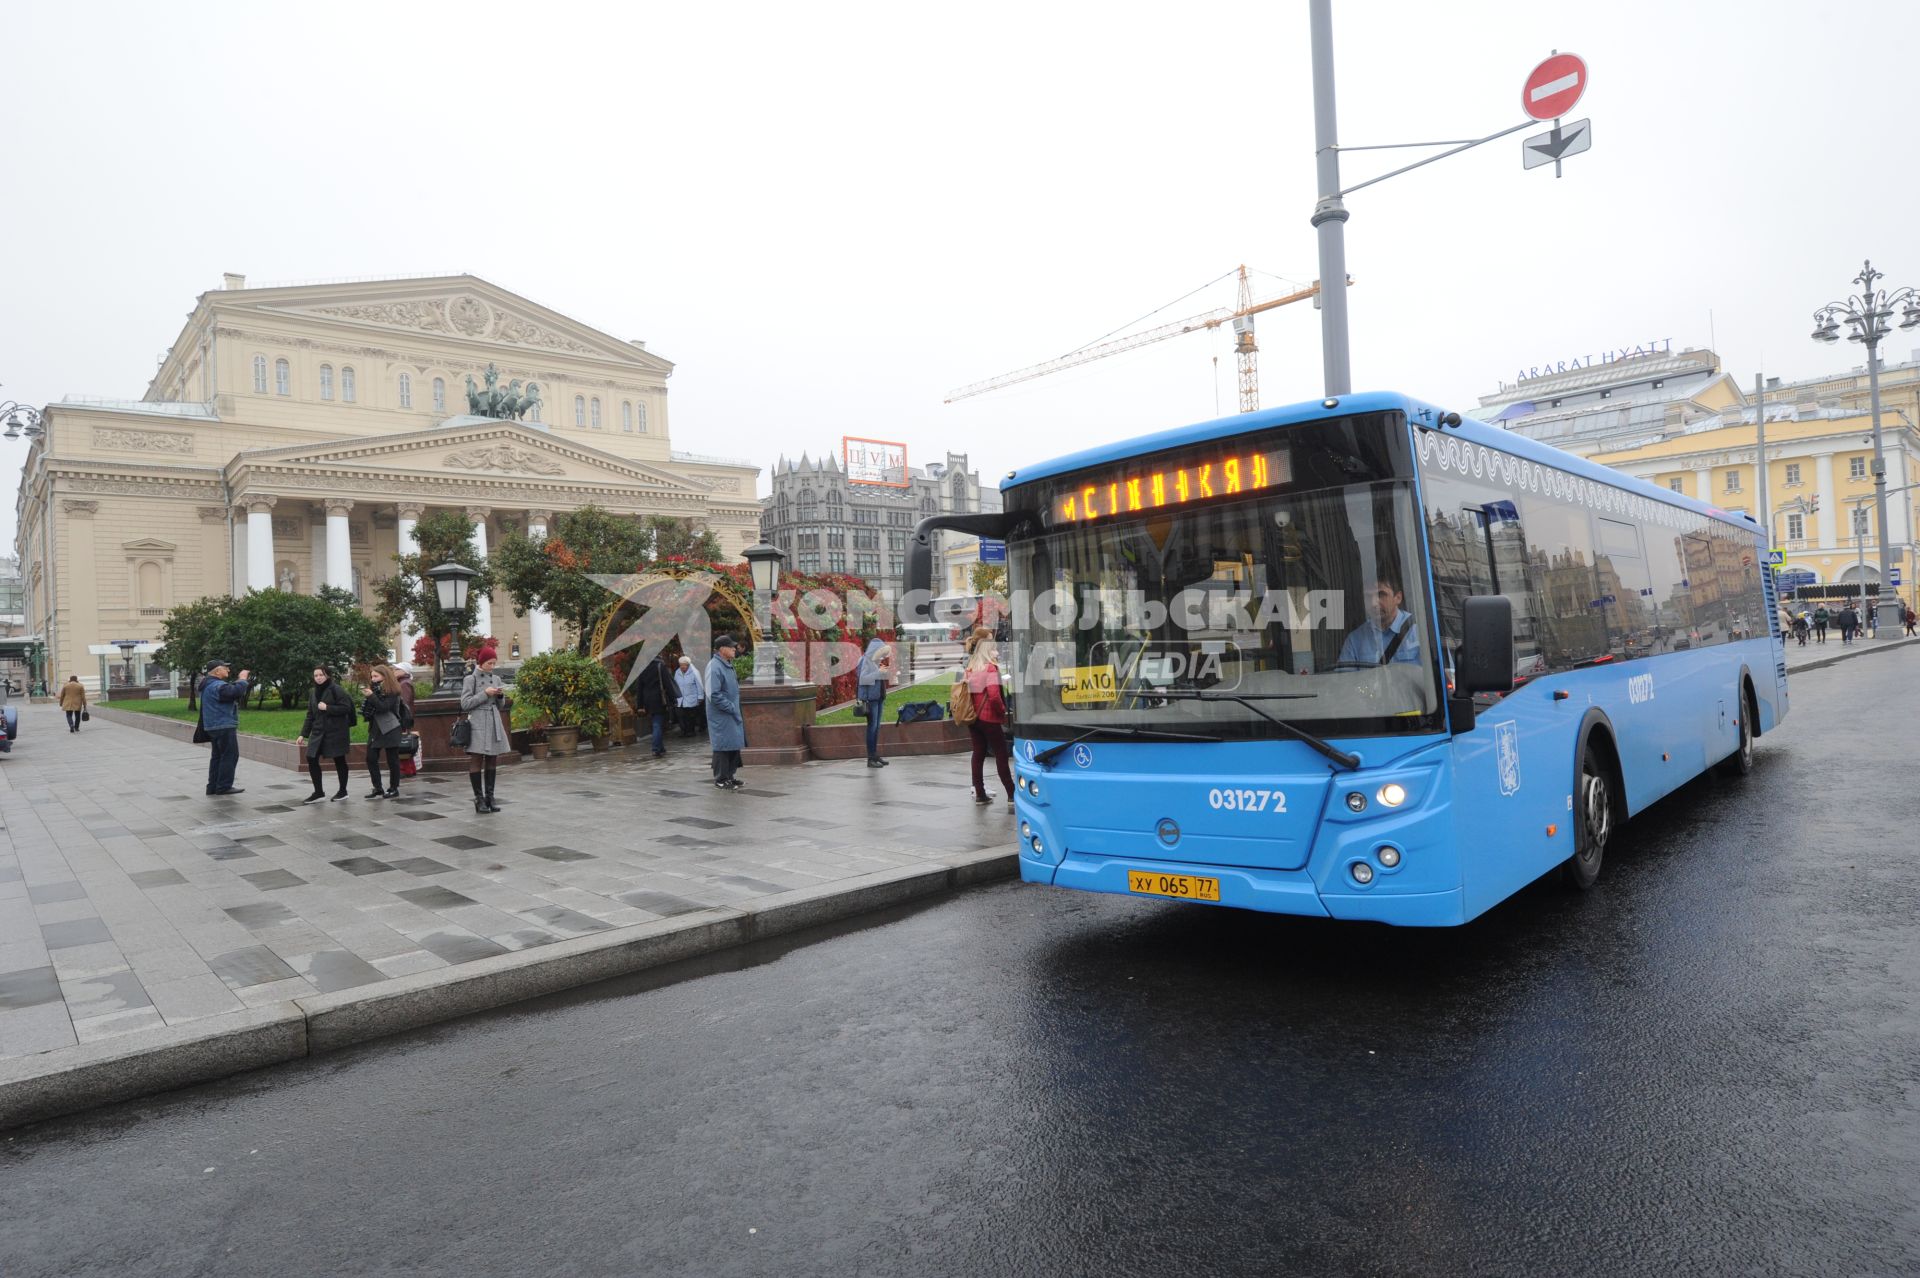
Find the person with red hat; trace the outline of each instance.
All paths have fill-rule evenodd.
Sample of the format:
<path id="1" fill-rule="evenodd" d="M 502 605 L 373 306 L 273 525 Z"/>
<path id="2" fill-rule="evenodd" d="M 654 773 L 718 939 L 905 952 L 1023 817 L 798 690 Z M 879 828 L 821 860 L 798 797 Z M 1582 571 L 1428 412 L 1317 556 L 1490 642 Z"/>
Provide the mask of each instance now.
<path id="1" fill-rule="evenodd" d="M 473 666 L 462 682 L 460 703 L 471 727 L 470 738 L 465 747 L 468 756 L 469 774 L 477 814 L 500 811 L 494 800 L 497 758 L 512 750 L 506 718 L 508 704 L 503 681 L 495 670 L 498 655 L 495 647 L 489 642 L 475 653 Z"/>

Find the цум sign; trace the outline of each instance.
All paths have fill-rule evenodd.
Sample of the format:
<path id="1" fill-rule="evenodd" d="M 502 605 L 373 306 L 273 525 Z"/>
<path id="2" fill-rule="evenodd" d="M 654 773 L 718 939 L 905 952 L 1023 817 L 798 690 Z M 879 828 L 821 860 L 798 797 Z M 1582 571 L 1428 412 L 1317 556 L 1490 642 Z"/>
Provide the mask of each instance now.
<path id="1" fill-rule="evenodd" d="M 906 444 L 856 437 L 843 437 L 843 460 L 848 483 L 901 487 L 909 487 Z"/>

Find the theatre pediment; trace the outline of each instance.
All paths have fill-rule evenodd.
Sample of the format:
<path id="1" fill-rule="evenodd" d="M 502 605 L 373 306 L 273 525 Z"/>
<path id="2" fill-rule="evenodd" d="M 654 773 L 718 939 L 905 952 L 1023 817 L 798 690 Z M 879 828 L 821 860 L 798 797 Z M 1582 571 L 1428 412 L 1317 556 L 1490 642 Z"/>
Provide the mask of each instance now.
<path id="1" fill-rule="evenodd" d="M 454 340 L 506 345 L 615 361 L 664 374 L 672 370 L 671 362 L 474 276 L 459 276 L 407 281 L 389 281 L 248 291 L 244 305 L 260 311 L 354 325 L 406 331 Z"/>
<path id="2" fill-rule="evenodd" d="M 660 494 L 704 496 L 708 490 L 662 468 L 622 458 L 554 436 L 534 426 L 509 420 L 366 439 L 344 440 L 243 453 L 234 462 L 252 472 L 338 477 L 350 490 L 353 476 L 412 476 L 429 488 L 450 480 L 534 482 L 561 485 L 617 486 Z"/>

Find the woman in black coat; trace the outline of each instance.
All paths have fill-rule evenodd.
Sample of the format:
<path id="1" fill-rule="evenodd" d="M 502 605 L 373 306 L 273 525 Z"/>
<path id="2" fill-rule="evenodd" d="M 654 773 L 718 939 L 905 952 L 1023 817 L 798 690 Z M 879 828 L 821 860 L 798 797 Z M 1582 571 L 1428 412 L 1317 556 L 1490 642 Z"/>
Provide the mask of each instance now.
<path id="1" fill-rule="evenodd" d="M 313 670 L 314 687 L 298 744 L 305 749 L 314 792 L 303 802 L 313 803 L 326 797 L 321 777 L 321 759 L 333 759 L 338 779 L 338 790 L 331 798 L 338 800 L 348 798 L 348 758 L 350 730 L 355 720 L 352 697 L 323 666 Z"/>
<path id="2" fill-rule="evenodd" d="M 369 725 L 366 762 L 374 787 L 367 797 L 371 799 L 397 798 L 400 773 L 400 748 L 413 717 L 400 679 L 390 665 L 381 664 L 373 667 L 370 676 L 371 688 L 362 705 L 362 711 Z M 388 765 L 387 785 L 382 789 L 380 765 L 383 751 Z"/>

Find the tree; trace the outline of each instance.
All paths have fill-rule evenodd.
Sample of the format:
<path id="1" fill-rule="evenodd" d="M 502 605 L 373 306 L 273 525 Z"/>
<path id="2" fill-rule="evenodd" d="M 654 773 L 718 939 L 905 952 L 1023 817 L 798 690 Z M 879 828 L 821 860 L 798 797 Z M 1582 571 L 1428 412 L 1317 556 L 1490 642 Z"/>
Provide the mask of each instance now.
<path id="1" fill-rule="evenodd" d="M 650 538 L 648 553 L 642 557 L 657 561 L 681 559 L 701 561 L 720 561 L 724 556 L 718 537 L 707 528 L 671 516 L 653 515 L 646 518 L 645 528 Z"/>
<path id="2" fill-rule="evenodd" d="M 587 653 L 595 624 L 619 599 L 592 577 L 627 575 L 650 558 L 649 551 L 656 535 L 650 526 L 657 516 L 644 523 L 589 505 L 556 516 L 544 543 L 512 536 L 504 540 L 493 557 L 501 584 L 522 614 L 540 608 L 575 628 L 577 653 Z M 663 520 L 679 529 L 679 521 Z"/>
<path id="3" fill-rule="evenodd" d="M 395 572 L 375 586 L 375 620 L 388 630 L 403 626 L 410 613 L 422 631 L 437 640 L 449 634 L 456 623 L 463 632 L 472 629 L 480 600 L 494 587 L 495 575 L 491 564 L 477 552 L 473 521 L 458 510 L 441 510 L 423 516 L 414 527 L 418 553 L 394 556 Z M 436 583 L 424 574 L 427 570 L 446 562 L 456 562 L 475 569 L 480 573 L 469 584 L 466 607 L 454 616 L 440 610 Z"/>
<path id="4" fill-rule="evenodd" d="M 177 606 L 169 611 L 160 628 L 162 643 L 155 653 L 155 659 L 171 670 L 186 670 L 189 676 L 189 710 L 196 705 L 199 673 L 207 661 L 227 654 L 216 651 L 214 646 L 219 627 L 238 600 L 224 596 L 214 596 Z"/>
<path id="5" fill-rule="evenodd" d="M 1001 564 L 976 563 L 970 571 L 970 581 L 973 593 L 977 595 L 997 594 L 1004 595 L 1007 589 L 1007 574 L 1005 566 Z"/>
<path id="6" fill-rule="evenodd" d="M 306 701 L 314 667 L 324 666 L 340 675 L 354 663 L 384 659 L 388 646 L 383 626 L 362 612 L 356 599 L 350 591 L 327 587 L 317 597 L 272 589 L 251 591 L 243 599 L 223 601 L 230 604 L 211 633 L 216 655 L 252 671 L 261 704 L 269 688 L 278 693 L 282 707 L 294 707 Z"/>

